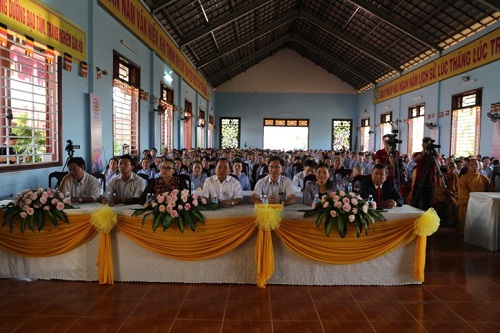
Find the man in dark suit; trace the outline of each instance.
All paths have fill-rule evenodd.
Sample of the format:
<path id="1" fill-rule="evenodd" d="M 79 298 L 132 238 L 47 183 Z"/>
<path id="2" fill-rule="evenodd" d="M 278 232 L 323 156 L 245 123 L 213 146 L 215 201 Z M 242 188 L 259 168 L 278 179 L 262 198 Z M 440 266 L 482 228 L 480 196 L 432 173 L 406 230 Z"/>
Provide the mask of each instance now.
<path id="1" fill-rule="evenodd" d="M 371 194 L 378 207 L 388 209 L 403 205 L 404 201 L 402 197 L 395 186 L 394 181 L 387 179 L 387 167 L 383 164 L 376 164 L 373 169 L 371 178 L 363 180 L 360 186 L 360 196 L 365 199 Z"/>

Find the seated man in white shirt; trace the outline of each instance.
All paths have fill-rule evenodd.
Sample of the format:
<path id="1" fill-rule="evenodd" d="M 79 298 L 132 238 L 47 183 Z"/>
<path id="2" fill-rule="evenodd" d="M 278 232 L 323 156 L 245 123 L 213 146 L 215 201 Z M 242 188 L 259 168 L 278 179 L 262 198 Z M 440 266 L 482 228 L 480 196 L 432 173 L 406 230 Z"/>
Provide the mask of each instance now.
<path id="1" fill-rule="evenodd" d="M 315 169 L 317 165 L 317 161 L 310 159 L 306 159 L 304 162 L 304 169 L 293 177 L 292 184 L 293 188 L 295 192 L 303 192 L 305 184 L 304 183 L 304 178 L 309 175 L 314 175 L 315 173 Z"/>
<path id="2" fill-rule="evenodd" d="M 202 196 L 211 202 L 217 196 L 219 206 L 224 207 L 229 207 L 240 204 L 243 198 L 240 182 L 235 178 L 230 175 L 231 168 L 229 160 L 226 158 L 220 158 L 217 162 L 215 169 L 215 175 L 207 178 L 203 186 Z"/>
<path id="3" fill-rule="evenodd" d="M 282 174 L 284 166 L 284 160 L 277 156 L 272 156 L 269 161 L 268 170 L 269 168 L 269 175 L 261 179 L 257 182 L 253 193 L 250 199 L 250 203 L 262 203 L 261 199 L 261 195 L 267 195 L 269 204 L 279 203 L 286 205 L 296 204 L 296 196 L 290 179 Z"/>
<path id="4" fill-rule="evenodd" d="M 85 163 L 82 157 L 74 157 L 68 160 L 68 169 L 69 173 L 62 179 L 59 189 L 63 194 L 70 193 L 72 203 L 78 202 L 81 203 L 88 203 L 96 201 L 100 196 L 101 186 L 97 178 L 85 172 Z"/>
<path id="5" fill-rule="evenodd" d="M 139 199 L 147 185 L 147 181 L 132 171 L 134 167 L 134 161 L 130 155 L 124 155 L 119 157 L 118 167 L 120 174 L 111 180 L 107 186 L 106 191 L 106 195 L 101 199 L 102 203 L 108 203 L 109 205 L 124 204 L 134 204 L 139 202 Z"/>

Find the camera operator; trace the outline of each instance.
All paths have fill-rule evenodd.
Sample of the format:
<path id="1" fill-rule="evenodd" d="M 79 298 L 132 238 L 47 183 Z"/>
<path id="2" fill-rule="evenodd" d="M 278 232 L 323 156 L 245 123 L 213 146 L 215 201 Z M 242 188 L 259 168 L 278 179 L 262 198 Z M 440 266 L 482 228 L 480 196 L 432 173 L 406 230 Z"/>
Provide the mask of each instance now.
<path id="1" fill-rule="evenodd" d="M 400 153 L 396 149 L 396 144 L 402 142 L 396 139 L 396 134 L 385 134 L 383 137 L 383 141 L 384 147 L 375 153 L 375 164 L 383 164 L 387 166 L 388 173 L 387 174 L 387 179 L 394 180 L 395 176 L 395 170 L 398 166 L 398 161 L 400 157 Z M 398 186 L 401 182 L 397 182 Z"/>
<path id="2" fill-rule="evenodd" d="M 424 137 L 422 140 L 422 151 L 413 154 L 413 158 L 416 163 L 415 169 L 416 171 L 414 182 L 414 187 L 412 190 L 412 206 L 425 210 L 431 207 L 432 200 L 434 193 L 434 191 L 438 183 L 438 174 L 437 169 L 440 165 L 436 165 L 437 159 L 439 156 L 435 149 L 436 148 L 440 148 L 440 146 L 434 144 L 434 140 L 429 137 Z"/>

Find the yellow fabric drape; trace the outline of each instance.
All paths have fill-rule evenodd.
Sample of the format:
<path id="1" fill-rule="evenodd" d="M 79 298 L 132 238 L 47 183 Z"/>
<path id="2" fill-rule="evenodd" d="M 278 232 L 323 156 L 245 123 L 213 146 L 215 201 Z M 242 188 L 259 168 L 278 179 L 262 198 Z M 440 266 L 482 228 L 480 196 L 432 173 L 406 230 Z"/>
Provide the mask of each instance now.
<path id="1" fill-rule="evenodd" d="M 256 228 L 254 217 L 231 218 L 206 220 L 204 224 L 198 224 L 195 233 L 187 228 L 182 235 L 175 223 L 165 233 L 160 226 L 155 234 L 152 230 L 152 219 L 148 219 L 143 227 L 141 223 L 142 218 L 132 217 L 120 216 L 116 228 L 133 241 L 142 246 L 152 251 L 175 259 L 184 260 L 203 260 L 213 258 L 224 254 L 234 249 L 244 242 L 252 235 Z"/>
<path id="2" fill-rule="evenodd" d="M 413 240 L 415 236 L 413 232 L 414 226 L 414 219 L 388 221 L 376 224 L 376 230 L 370 230 L 368 235 L 362 235 L 357 239 L 355 228 L 353 224 L 349 224 L 346 237 L 342 239 L 338 234 L 333 231 L 328 238 L 322 228 L 317 229 L 313 221 L 303 221 L 283 220 L 279 229 L 274 230 L 279 239 L 293 252 L 309 259 L 330 264 L 350 264 L 370 260 L 383 255 L 388 252 L 395 250 L 407 244 Z"/>
<path id="3" fill-rule="evenodd" d="M 8 227 L 0 228 L 0 249 L 13 253 L 17 255 L 29 257 L 44 257 L 58 255 L 73 250 L 93 238 L 97 233 L 95 229 L 89 222 L 89 215 L 86 214 L 82 215 L 71 215 L 69 224 L 59 222 L 56 228 L 47 220 L 44 227 L 41 231 L 37 231 L 25 230 L 24 234 L 17 228 L 20 224 L 16 224 L 11 234 Z M 0 215 L 0 221 L 3 217 L 3 211 Z"/>
<path id="4" fill-rule="evenodd" d="M 322 228 L 316 228 L 314 221 L 294 220 L 282 220 L 279 228 L 274 231 L 279 239 L 293 252 L 309 259 L 330 264 L 350 264 L 370 260 L 402 247 L 418 237 L 415 253 L 414 276 L 423 282 L 425 264 L 426 236 L 417 236 L 414 232 L 414 218 L 377 223 L 376 230 L 370 230 L 369 234 L 357 238 L 353 225 L 349 225 L 350 229 L 344 239 L 333 232 L 330 237 L 326 237 Z M 133 241 L 150 250 L 169 257 L 181 260 L 203 260 L 216 257 L 231 251 L 239 246 L 251 236 L 257 228 L 254 217 L 231 218 L 206 220 L 205 224 L 199 225 L 194 233 L 187 229 L 182 235 L 175 224 L 165 232 L 159 229 L 153 234 L 150 218 L 142 227 L 141 218 L 136 217 L 118 216 L 118 222 L 115 227 Z M 39 232 L 26 231 L 23 235 L 17 228 L 10 234 L 8 228 L 0 228 L 0 249 L 22 256 L 40 257 L 58 255 L 72 250 L 93 238 L 97 232 L 90 222 L 90 214 L 69 215 L 70 223 L 54 227 L 49 223 Z M 257 285 L 264 288 L 267 280 L 273 275 L 275 266 L 271 231 L 259 229 L 257 236 L 255 258 L 257 265 Z M 110 233 L 100 232 L 98 259 L 98 279 L 100 284 L 110 284 L 114 283 L 112 250 Z"/>
<path id="5" fill-rule="evenodd" d="M 100 232 L 98 255 L 97 263 L 98 269 L 98 278 L 99 284 L 114 284 L 114 277 L 113 258 L 111 238 L 111 233 Z"/>
<path id="6" fill-rule="evenodd" d="M 427 237 L 425 236 L 417 236 L 416 247 L 415 251 L 414 272 L 414 277 L 418 279 L 420 282 L 424 282 L 424 276 L 426 256 L 426 245 Z"/>
<path id="7" fill-rule="evenodd" d="M 275 268 L 274 256 L 272 240 L 272 235 L 270 230 L 265 230 L 259 227 L 258 231 L 256 245 L 256 253 L 255 255 L 257 267 L 257 285 L 261 288 L 265 288 L 267 280 L 271 277 L 274 272 Z"/>

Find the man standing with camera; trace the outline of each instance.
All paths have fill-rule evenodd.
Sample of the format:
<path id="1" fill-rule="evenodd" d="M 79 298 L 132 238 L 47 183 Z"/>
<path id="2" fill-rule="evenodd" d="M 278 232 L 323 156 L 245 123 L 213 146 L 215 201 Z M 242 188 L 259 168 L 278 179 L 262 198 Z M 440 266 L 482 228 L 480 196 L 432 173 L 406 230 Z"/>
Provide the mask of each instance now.
<path id="1" fill-rule="evenodd" d="M 416 168 L 416 173 L 414 181 L 414 186 L 412 190 L 412 206 L 425 210 L 431 207 L 432 200 L 434 193 L 434 191 L 438 183 L 437 172 L 438 167 L 437 162 L 438 153 L 434 149 L 441 147 L 433 144 L 434 140 L 429 137 L 424 137 L 422 140 L 422 151 L 413 154 L 413 159 L 416 163 L 415 170 Z"/>
<path id="2" fill-rule="evenodd" d="M 396 139 L 396 134 L 385 134 L 383 137 L 383 141 L 384 147 L 376 152 L 374 157 L 375 159 L 375 164 L 383 164 L 387 166 L 387 179 L 391 180 L 395 179 L 396 170 L 394 169 L 398 167 L 398 161 L 400 157 L 400 153 L 396 149 L 396 145 L 402 141 Z M 399 181 L 395 183 L 399 184 Z"/>

